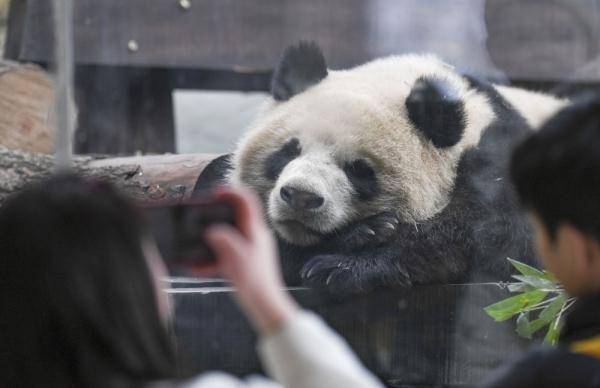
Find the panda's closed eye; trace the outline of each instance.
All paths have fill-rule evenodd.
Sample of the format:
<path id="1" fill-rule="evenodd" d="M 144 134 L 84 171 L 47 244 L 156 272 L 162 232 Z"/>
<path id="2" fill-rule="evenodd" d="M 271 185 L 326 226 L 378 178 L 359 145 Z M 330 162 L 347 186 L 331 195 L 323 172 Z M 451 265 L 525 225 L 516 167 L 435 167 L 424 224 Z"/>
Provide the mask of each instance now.
<path id="1" fill-rule="evenodd" d="M 373 198 L 378 192 L 378 185 L 375 172 L 365 160 L 360 159 L 345 163 L 343 169 L 349 180 L 355 189 L 358 195 L 361 200 L 367 200 Z"/>
<path id="2" fill-rule="evenodd" d="M 265 176 L 271 180 L 276 180 L 287 164 L 296 158 L 301 154 L 301 150 L 300 141 L 296 138 L 292 138 L 285 143 L 280 149 L 272 154 L 266 159 L 265 166 Z"/>

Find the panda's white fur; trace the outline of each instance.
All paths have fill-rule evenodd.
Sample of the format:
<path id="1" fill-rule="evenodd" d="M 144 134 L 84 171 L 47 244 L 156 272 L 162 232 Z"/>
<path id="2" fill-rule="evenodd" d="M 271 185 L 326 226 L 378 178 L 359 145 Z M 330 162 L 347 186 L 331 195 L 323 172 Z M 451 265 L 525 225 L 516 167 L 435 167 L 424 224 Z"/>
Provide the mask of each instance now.
<path id="1" fill-rule="evenodd" d="M 283 239 L 298 245 L 309 245 L 319 242 L 321 234 L 329 233 L 354 221 L 377 213 L 384 209 L 395 209 L 403 222 L 417 223 L 435 216 L 445 207 L 454 183 L 460 158 L 468 148 L 477 147 L 482 133 L 496 117 L 486 96 L 469 85 L 468 81 L 453 68 L 432 55 L 403 55 L 378 59 L 348 70 L 329 71 L 326 78 L 287 101 L 269 101 L 239 143 L 234 153 L 232 170 L 229 178 L 232 183 L 248 185 L 258 191 L 266 205 L 271 224 Z M 450 148 L 440 148 L 427 141 L 408 119 L 404 103 L 417 80 L 424 76 L 434 76 L 447 82 L 464 105 L 467 122 L 461 140 Z M 505 86 L 494 87 L 518 110 L 530 125 L 536 126 L 567 102 L 550 96 Z M 340 166 L 359 158 L 364 159 L 377 173 L 381 193 L 371 201 L 357 201 L 353 187 Z M 324 198 L 324 205 L 317 210 L 299 215 L 290 211 L 279 194 L 284 184 L 317 193 Z M 291 138 L 299 138 L 302 149 L 301 155 L 288 163 L 274 183 L 264 177 L 264 160 Z M 298 221 L 290 224 L 288 220 Z"/>
<path id="2" fill-rule="evenodd" d="M 534 129 L 538 128 L 551 116 L 556 112 L 568 104 L 568 99 L 559 99 L 554 96 L 542 93 L 501 85 L 495 85 L 496 89 L 525 119 L 530 126 Z"/>

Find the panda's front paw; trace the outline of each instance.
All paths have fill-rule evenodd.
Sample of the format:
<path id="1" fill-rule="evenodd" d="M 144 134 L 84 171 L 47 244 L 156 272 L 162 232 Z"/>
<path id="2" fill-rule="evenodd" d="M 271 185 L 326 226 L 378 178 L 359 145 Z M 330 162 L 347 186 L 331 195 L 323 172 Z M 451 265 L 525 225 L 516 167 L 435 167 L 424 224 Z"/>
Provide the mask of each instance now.
<path id="1" fill-rule="evenodd" d="M 371 245 L 377 245 L 390 240 L 397 230 L 399 222 L 397 215 L 391 212 L 385 212 L 369 217 L 347 227 L 347 229 L 335 237 L 341 249 L 348 250 L 352 250 Z"/>
<path id="2" fill-rule="evenodd" d="M 364 284 L 363 280 L 357 270 L 355 262 L 347 257 L 342 255 L 332 254 L 320 255 L 315 257 L 305 264 L 300 274 L 304 285 L 320 290 L 325 290 L 330 294 L 340 295 L 369 292 L 371 288 Z"/>

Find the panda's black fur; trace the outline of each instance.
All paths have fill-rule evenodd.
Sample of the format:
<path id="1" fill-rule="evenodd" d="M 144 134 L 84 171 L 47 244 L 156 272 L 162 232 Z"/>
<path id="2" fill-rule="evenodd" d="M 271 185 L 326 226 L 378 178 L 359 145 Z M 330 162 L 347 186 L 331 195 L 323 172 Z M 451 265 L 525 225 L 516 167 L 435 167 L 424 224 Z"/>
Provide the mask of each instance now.
<path id="1" fill-rule="evenodd" d="M 496 117 L 483 133 L 477 147 L 467 149 L 460 159 L 454 186 L 449 202 L 441 212 L 430 219 L 416 223 L 401 222 L 395 213 L 387 212 L 380 213 L 337 230 L 318 244 L 306 247 L 291 244 L 279 238 L 279 245 L 283 271 L 288 285 L 305 285 L 326 289 L 336 294 L 367 292 L 378 287 L 408 287 L 412 285 L 497 280 L 507 279 L 509 274 L 506 257 L 533 262 L 535 258 L 529 226 L 520 210 L 508 176 L 508 160 L 512 146 L 532 129 L 522 115 L 491 85 L 484 81 L 467 77 L 470 86 L 486 96 Z M 406 102 L 406 107 L 411 120 L 436 147 L 450 147 L 460 140 L 465 126 L 464 107 L 445 87 L 444 81 L 434 78 L 419 78 Z M 289 70 L 289 59 L 284 59 L 273 81 L 274 99 L 286 100 L 310 86 L 297 79 L 298 72 Z M 285 166 L 298 155 L 302 144 L 293 141 L 272 153 L 266 162 L 264 174 L 274 180 Z M 201 192 L 210 186 L 225 182 L 230 163 L 229 156 L 222 156 L 209 165 L 201 174 L 196 185 L 195 192 Z M 369 167 L 348 165 L 348 176 L 352 177 L 352 169 L 357 171 L 353 184 L 367 201 L 378 193 L 377 182 L 369 179 Z M 294 57 L 314 54 L 314 47 L 310 46 L 305 50 L 293 50 Z M 311 82 L 319 82 L 324 72 L 310 68 Z M 292 73 L 295 78 L 291 81 L 281 74 Z M 314 61 L 304 59 L 313 67 Z"/>
<path id="2" fill-rule="evenodd" d="M 465 125 L 465 115 L 463 102 L 456 96 L 454 96 L 451 88 L 447 86 L 445 81 L 434 77 L 422 77 L 416 81 L 405 103 L 409 118 L 432 142 L 436 146 L 442 148 L 450 147 L 459 142 L 463 134 L 463 129 Z"/>

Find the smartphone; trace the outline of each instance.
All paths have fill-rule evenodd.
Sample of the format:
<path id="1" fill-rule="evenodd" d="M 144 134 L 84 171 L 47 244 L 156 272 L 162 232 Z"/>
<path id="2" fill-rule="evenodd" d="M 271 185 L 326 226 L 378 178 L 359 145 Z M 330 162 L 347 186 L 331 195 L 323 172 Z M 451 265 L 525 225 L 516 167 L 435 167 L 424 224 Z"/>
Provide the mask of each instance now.
<path id="1" fill-rule="evenodd" d="M 209 263 L 215 261 L 215 256 L 203 239 L 203 234 L 208 227 L 215 224 L 227 224 L 235 227 L 235 212 L 232 205 L 207 198 L 190 200 L 178 203 L 164 203 L 149 205 L 144 208 L 149 228 L 157 243 L 158 248 L 165 262 L 170 269 Z"/>

